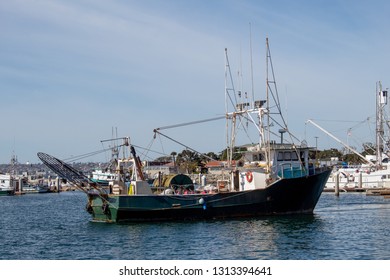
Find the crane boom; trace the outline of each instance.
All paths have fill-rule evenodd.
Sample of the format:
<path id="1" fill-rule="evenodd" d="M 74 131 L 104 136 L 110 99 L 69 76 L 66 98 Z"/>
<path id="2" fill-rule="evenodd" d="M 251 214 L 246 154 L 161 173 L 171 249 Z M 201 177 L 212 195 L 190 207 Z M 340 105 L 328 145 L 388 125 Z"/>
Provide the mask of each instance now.
<path id="1" fill-rule="evenodd" d="M 352 152 L 359 156 L 362 159 L 370 165 L 374 166 L 374 164 L 370 161 L 365 158 L 365 157 L 345 143 L 329 132 L 320 126 L 312 120 L 308 119 L 310 120 L 307 120 L 307 123 L 310 123 L 332 138 Z"/>

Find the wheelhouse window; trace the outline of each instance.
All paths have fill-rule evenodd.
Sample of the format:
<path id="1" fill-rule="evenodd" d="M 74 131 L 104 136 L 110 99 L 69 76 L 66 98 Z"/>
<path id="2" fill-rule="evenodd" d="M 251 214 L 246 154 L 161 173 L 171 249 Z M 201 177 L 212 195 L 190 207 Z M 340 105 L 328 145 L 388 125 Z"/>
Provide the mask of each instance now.
<path id="1" fill-rule="evenodd" d="M 279 161 L 298 161 L 298 156 L 296 152 L 288 152 L 284 151 L 286 152 L 278 152 L 277 159 Z"/>
<path id="2" fill-rule="evenodd" d="M 292 152 L 291 155 L 291 160 L 294 161 L 298 161 L 298 156 L 296 152 Z"/>

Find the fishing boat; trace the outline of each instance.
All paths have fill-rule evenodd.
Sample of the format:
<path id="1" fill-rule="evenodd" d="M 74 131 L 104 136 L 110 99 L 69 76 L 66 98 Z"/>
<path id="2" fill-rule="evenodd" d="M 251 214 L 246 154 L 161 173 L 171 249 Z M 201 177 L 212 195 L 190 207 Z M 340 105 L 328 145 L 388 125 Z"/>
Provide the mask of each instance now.
<path id="1" fill-rule="evenodd" d="M 54 157 L 44 153 L 37 153 L 40 160 L 61 177 L 66 179 L 85 192 L 88 198 L 86 209 L 91 215 L 93 221 L 115 223 L 155 221 L 219 219 L 255 217 L 273 215 L 312 214 L 332 169 L 324 168 L 317 168 L 309 160 L 309 148 L 304 140 L 298 144 L 286 141 L 283 135 L 287 134 L 291 140 L 295 139 L 289 130 L 281 114 L 280 106 L 270 105 L 270 101 L 278 101 L 277 91 L 271 90 L 271 84 L 275 85 L 268 41 L 267 39 L 267 69 L 272 68 L 272 78 L 269 79 L 267 70 L 266 89 L 266 99 L 257 101 L 246 96 L 247 100 L 241 100 L 242 94 L 231 90 L 229 85 L 225 86 L 225 96 L 227 100 L 235 100 L 231 94 L 236 94 L 240 96 L 237 100 L 244 101 L 233 105 L 234 110 L 226 113 L 224 117 L 230 126 L 227 130 L 232 132 L 227 138 L 230 146 L 228 154 L 228 162 L 231 162 L 236 139 L 236 133 L 243 122 L 247 121 L 255 127 L 260 140 L 252 149 L 246 151 L 242 164 L 228 165 L 227 169 L 230 175 L 230 179 L 216 190 L 199 192 L 187 180 L 184 184 L 177 183 L 156 191 L 149 185 L 143 173 L 141 162 L 128 138 L 124 139 L 123 147 L 128 147 L 131 152 L 131 158 L 125 159 L 132 162 L 132 179 L 128 184 L 120 180 L 108 191 L 68 164 Z M 282 123 L 282 128 L 278 130 L 279 134 L 272 134 L 270 129 L 275 127 L 277 123 Z M 230 66 L 228 60 L 226 49 L 226 71 L 230 71 Z M 161 132 L 162 128 L 156 128 L 153 133 L 165 136 Z M 278 121 L 272 111 L 275 107 L 280 118 Z M 118 172 L 119 179 L 123 176 Z M 118 164 L 117 171 L 121 170 Z"/>
<path id="2" fill-rule="evenodd" d="M 104 168 L 95 169 L 91 174 L 91 180 L 99 185 L 103 186 L 107 186 L 112 185 L 115 181 L 119 180 L 118 175 L 115 171 L 116 168 L 118 163 L 119 156 L 119 152 L 118 145 L 116 142 L 118 135 L 117 128 L 112 127 L 112 139 L 106 140 L 102 140 L 101 143 L 107 142 L 110 141 L 111 143 L 109 150 L 111 150 L 111 159 L 107 166 Z"/>
<path id="3" fill-rule="evenodd" d="M 11 175 L 5 174 L 0 174 L 0 196 L 7 196 L 14 195 L 15 191 L 12 184 L 12 179 Z"/>
<path id="4" fill-rule="evenodd" d="M 91 180 L 96 183 L 103 186 L 108 186 L 108 185 L 116 180 L 118 180 L 117 175 L 116 173 L 106 171 L 99 169 L 97 169 L 92 172 Z"/>

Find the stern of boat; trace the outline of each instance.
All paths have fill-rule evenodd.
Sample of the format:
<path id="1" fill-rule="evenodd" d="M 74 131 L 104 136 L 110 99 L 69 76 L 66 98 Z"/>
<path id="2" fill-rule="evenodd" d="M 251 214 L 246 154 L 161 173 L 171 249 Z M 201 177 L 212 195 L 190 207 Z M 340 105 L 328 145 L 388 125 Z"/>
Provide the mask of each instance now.
<path id="1" fill-rule="evenodd" d="M 106 195 L 102 195 L 94 193 L 88 193 L 88 201 L 86 206 L 86 210 L 92 217 L 92 221 L 112 223 L 116 222 L 117 212 L 118 208 L 116 204 L 117 198 Z"/>

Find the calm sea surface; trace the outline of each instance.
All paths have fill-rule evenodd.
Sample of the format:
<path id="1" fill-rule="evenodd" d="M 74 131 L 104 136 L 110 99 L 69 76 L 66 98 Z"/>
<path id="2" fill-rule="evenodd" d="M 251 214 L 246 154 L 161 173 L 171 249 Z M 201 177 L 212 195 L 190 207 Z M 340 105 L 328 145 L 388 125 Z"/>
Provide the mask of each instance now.
<path id="1" fill-rule="evenodd" d="M 349 194 L 342 193 L 339 198 L 329 193 L 323 193 L 313 216 L 267 217 L 263 218 L 240 220 L 150 223 L 121 225 L 97 223 L 90 222 L 90 216 L 84 209 L 87 197 L 81 192 L 66 192 L 58 194 L 33 194 L 10 197 L 0 197 L 0 241 L 0 259 L 14 260 L 19 259 L 54 259 L 59 260 L 78 259 L 107 260 L 130 259 L 219 259 L 315 260 L 328 259 L 338 260 L 375 259 L 390 260 L 390 199 L 355 193 Z"/>

